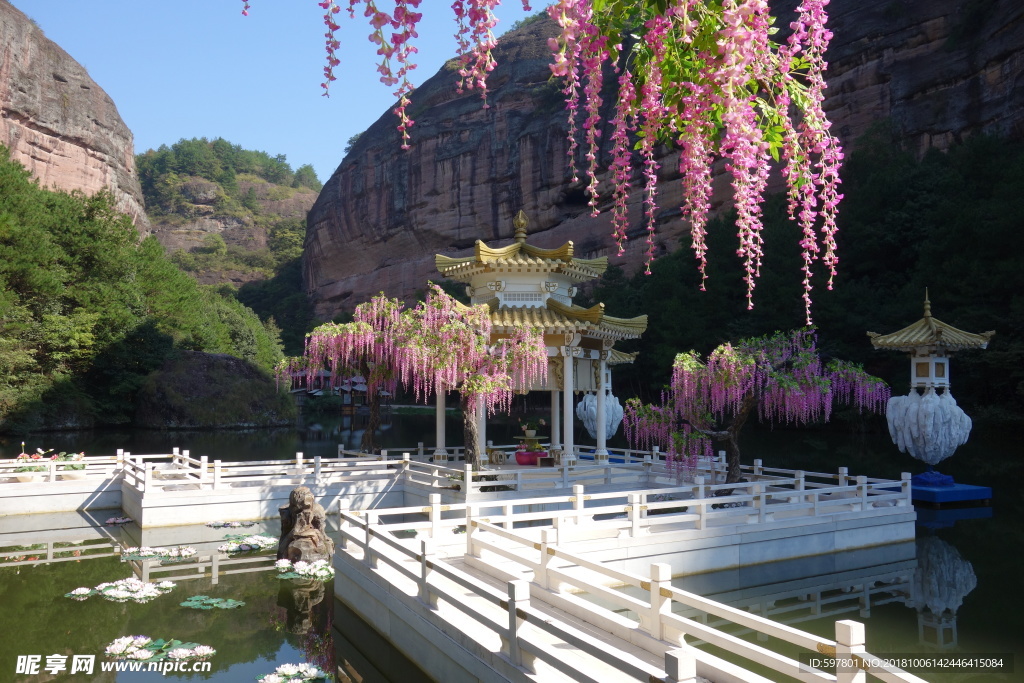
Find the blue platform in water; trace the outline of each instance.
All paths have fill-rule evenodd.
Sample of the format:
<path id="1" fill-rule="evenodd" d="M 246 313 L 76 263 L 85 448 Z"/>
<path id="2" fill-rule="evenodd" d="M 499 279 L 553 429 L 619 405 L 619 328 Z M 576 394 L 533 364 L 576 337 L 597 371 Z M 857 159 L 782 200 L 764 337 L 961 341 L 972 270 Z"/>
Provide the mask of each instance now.
<path id="1" fill-rule="evenodd" d="M 992 499 L 992 491 L 990 487 L 955 483 L 945 486 L 928 486 L 915 483 L 912 487 L 912 500 L 916 502 L 923 502 L 937 504 L 962 503 L 976 501 L 987 501 Z"/>

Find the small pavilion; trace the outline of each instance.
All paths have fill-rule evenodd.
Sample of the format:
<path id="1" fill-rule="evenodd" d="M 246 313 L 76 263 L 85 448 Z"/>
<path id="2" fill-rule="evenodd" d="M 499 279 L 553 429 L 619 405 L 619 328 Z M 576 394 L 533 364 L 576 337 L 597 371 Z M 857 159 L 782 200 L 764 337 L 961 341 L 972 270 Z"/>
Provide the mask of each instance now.
<path id="1" fill-rule="evenodd" d="M 929 297 L 926 289 L 924 304 L 924 318 L 898 331 L 884 335 L 873 332 L 867 332 L 875 349 L 896 350 L 910 353 L 911 363 L 911 389 L 926 391 L 930 388 L 940 394 L 950 388 L 949 369 L 950 352 L 971 349 L 984 349 L 996 332 L 990 331 L 978 334 L 964 331 L 940 321 L 932 317 Z"/>
<path id="2" fill-rule="evenodd" d="M 544 249 L 527 243 L 527 218 L 521 210 L 513 221 L 515 232 L 513 244 L 502 247 L 491 247 L 477 239 L 472 256 L 454 258 L 439 254 L 435 256 L 436 267 L 446 278 L 465 283 L 472 305 L 486 304 L 491 310 L 492 339 L 499 339 L 522 327 L 542 329 L 549 359 L 547 384 L 513 388 L 519 393 L 548 390 L 551 394 L 551 450 L 563 452 L 570 460 L 576 453 L 573 434 L 574 392 L 595 392 L 597 413 L 596 460 L 606 460 L 608 456 L 604 426 L 606 419 L 606 400 L 611 391 L 610 365 L 634 361 L 635 356 L 614 349 L 615 341 L 639 338 L 647 328 L 647 315 L 626 319 L 605 315 L 603 303 L 586 309 L 572 303 L 579 283 L 601 276 L 607 268 L 607 257 L 588 259 L 575 258 L 572 241 L 554 249 Z M 446 457 L 443 414 L 444 394 L 438 391 L 437 458 Z M 479 454 L 486 453 L 485 413 L 481 403 L 478 409 Z"/>
<path id="3" fill-rule="evenodd" d="M 913 500 L 935 505 L 960 504 L 970 501 L 989 501 L 992 495 L 991 488 L 955 483 L 952 477 L 935 471 L 932 466 L 953 455 L 954 451 L 968 440 L 973 423 L 952 397 L 949 367 L 951 352 L 972 349 L 985 349 L 996 332 L 972 333 L 961 330 L 933 318 L 927 290 L 925 291 L 924 318 L 900 330 L 884 335 L 868 331 L 874 349 L 896 350 L 910 353 L 910 390 L 907 396 L 892 396 L 887 406 L 886 415 L 891 438 L 900 450 L 927 464 L 929 470 L 913 477 Z"/>

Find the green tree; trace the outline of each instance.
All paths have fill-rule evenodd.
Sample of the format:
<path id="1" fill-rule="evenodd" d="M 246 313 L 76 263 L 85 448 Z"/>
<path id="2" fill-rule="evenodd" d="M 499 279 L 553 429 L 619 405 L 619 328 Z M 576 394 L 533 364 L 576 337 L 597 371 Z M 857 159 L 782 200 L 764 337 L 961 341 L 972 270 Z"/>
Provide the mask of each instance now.
<path id="1" fill-rule="evenodd" d="M 296 169 L 292 185 L 294 187 L 306 187 L 314 190 L 318 192 L 322 189 L 322 184 L 318 178 L 314 169 L 311 164 L 305 164 Z"/>

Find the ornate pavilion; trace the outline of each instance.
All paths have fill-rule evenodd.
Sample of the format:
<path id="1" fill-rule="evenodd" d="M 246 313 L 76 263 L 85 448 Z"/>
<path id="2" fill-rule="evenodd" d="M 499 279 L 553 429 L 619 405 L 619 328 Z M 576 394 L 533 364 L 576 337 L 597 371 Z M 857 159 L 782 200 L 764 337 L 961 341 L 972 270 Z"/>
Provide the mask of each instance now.
<path id="1" fill-rule="evenodd" d="M 555 249 L 545 249 L 528 244 L 526 229 L 529 221 L 521 210 L 514 220 L 515 234 L 513 243 L 503 247 L 491 247 L 478 240 L 470 257 L 454 258 L 439 254 L 435 256 L 436 268 L 447 278 L 465 283 L 473 305 L 486 304 L 491 310 L 492 339 L 498 339 L 521 327 L 542 328 L 549 359 L 547 384 L 515 388 L 516 392 L 547 391 L 551 392 L 551 449 L 573 457 L 576 451 L 573 436 L 574 392 L 596 392 L 597 420 L 595 460 L 607 459 L 605 426 L 607 398 L 611 393 L 610 365 L 634 361 L 635 354 L 627 354 L 613 348 L 616 341 L 641 337 L 647 326 L 647 315 L 626 319 L 605 315 L 603 303 L 586 309 L 572 303 L 579 283 L 601 276 L 607 268 L 607 257 L 592 259 L 576 259 L 571 241 Z M 438 392 L 437 455 L 444 458 L 444 395 Z M 482 406 L 478 409 L 479 453 L 486 453 L 485 415 Z"/>
<path id="2" fill-rule="evenodd" d="M 939 391 L 948 390 L 950 385 L 948 364 L 951 352 L 972 349 L 985 349 L 996 332 L 972 333 L 961 330 L 934 318 L 931 313 L 931 306 L 926 289 L 924 304 L 924 313 L 922 319 L 898 331 L 887 334 L 868 332 L 873 348 L 878 349 L 903 351 L 910 354 L 911 364 L 911 388 L 926 391 L 930 389 Z"/>

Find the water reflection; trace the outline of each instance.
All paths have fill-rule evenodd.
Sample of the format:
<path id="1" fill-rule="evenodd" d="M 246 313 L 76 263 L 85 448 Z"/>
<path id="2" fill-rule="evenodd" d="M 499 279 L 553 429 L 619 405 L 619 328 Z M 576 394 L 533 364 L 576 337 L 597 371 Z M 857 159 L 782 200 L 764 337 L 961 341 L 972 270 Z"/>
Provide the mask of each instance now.
<path id="1" fill-rule="evenodd" d="M 941 649 L 949 649 L 958 647 L 957 626 L 957 611 L 962 604 L 965 596 L 976 588 L 977 580 L 973 567 L 953 546 L 927 531 L 927 535 L 916 539 L 918 568 L 914 572 L 913 591 L 906 604 L 917 611 L 919 643 Z"/>
<path id="2" fill-rule="evenodd" d="M 279 534 L 277 520 L 242 529 L 189 526 L 141 530 L 137 525 L 105 526 L 104 522 L 119 511 L 102 511 L 96 514 L 68 513 L 0 518 L 0 601 L 7 615 L 18 618 L 18 638 L 6 638 L 0 645 L 0 680 L 12 680 L 18 654 L 96 654 L 99 661 L 107 644 L 124 635 L 139 634 L 212 644 L 217 650 L 209 680 L 227 682 L 251 680 L 281 664 L 305 661 L 334 673 L 341 662 L 342 680 L 405 681 L 425 680 L 413 664 L 386 643 L 376 642 L 371 653 L 355 655 L 363 645 L 351 635 L 365 633 L 369 628 L 346 608 L 338 618 L 332 583 L 276 579 L 274 551 L 227 556 L 217 550 L 228 533 Z M 177 584 L 171 593 L 142 604 L 112 602 L 96 599 L 78 602 L 63 597 L 71 590 L 134 576 L 151 581 L 171 580 Z M 146 546 L 157 547 L 185 545 L 197 548 L 197 555 L 185 561 L 121 561 L 121 547 Z M 178 604 L 199 594 L 215 598 L 229 598 L 246 603 L 236 610 L 194 610 Z M 117 681 L 149 680 L 144 675 L 121 674 Z M 390 668 L 403 676 L 397 679 L 379 673 Z"/>

